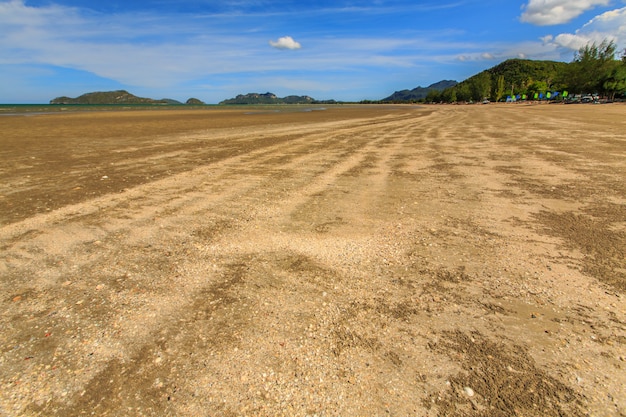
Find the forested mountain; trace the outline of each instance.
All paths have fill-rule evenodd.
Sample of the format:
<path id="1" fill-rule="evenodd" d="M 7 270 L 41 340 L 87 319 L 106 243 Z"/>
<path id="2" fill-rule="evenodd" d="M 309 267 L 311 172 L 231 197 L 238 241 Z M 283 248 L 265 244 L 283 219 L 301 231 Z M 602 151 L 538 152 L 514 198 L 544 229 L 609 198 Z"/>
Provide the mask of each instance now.
<path id="1" fill-rule="evenodd" d="M 426 87 L 419 86 L 411 90 L 407 89 L 395 92 L 390 96 L 381 100 L 384 102 L 408 102 L 421 100 L 426 98 L 428 94 L 431 90 L 442 91 L 446 89 L 457 85 L 457 81 L 449 80 L 444 80 Z"/>
<path id="2" fill-rule="evenodd" d="M 439 97 L 441 101 L 464 101 L 490 99 L 497 102 L 509 95 L 526 94 L 531 96 L 535 93 L 542 93 L 561 90 L 564 86 L 564 73 L 569 64 L 563 62 L 527 60 L 523 59 L 511 59 L 475 75 L 465 80 L 454 87 L 443 91 Z"/>
<path id="3" fill-rule="evenodd" d="M 488 100 L 495 101 L 505 100 L 510 97 L 517 100 L 543 98 L 560 100 L 575 94 L 598 94 L 609 99 L 626 96 L 626 50 L 621 53 L 621 60 L 615 59 L 617 54 L 616 47 L 613 42 L 604 41 L 598 45 L 590 44 L 580 49 L 572 63 L 540 60 L 510 59 L 441 91 L 437 89 L 430 89 L 423 100 L 427 102 L 463 102 Z M 415 101 L 407 93 L 409 89 L 397 93 L 381 101 Z"/>
<path id="4" fill-rule="evenodd" d="M 599 94 L 610 99 L 626 94 L 626 51 L 622 52 L 622 60 L 616 60 L 616 48 L 614 43 L 605 41 L 599 45 L 591 44 L 581 48 L 571 63 L 517 59 L 511 59 L 473 76 L 453 87 L 440 92 L 431 91 L 425 101 L 436 102 L 479 101 L 486 99 L 498 101 L 511 97 L 526 99 L 544 98 L 562 99 L 572 94 Z"/>
<path id="5" fill-rule="evenodd" d="M 441 101 L 445 102 L 468 101 L 478 101 L 487 98 L 494 100 L 499 100 L 511 94 L 515 95 L 521 92 L 527 93 L 532 92 L 545 92 L 551 89 L 559 89 L 563 86 L 566 69 L 570 64 L 553 61 L 541 61 L 521 59 L 510 59 L 491 68 L 481 72 L 459 83 L 452 81 L 443 81 L 425 88 L 419 87 L 413 90 L 402 90 L 382 100 L 384 102 Z"/>
<path id="6" fill-rule="evenodd" d="M 511 85 L 528 86 L 535 81 L 541 81 L 545 82 L 549 85 L 560 82 L 559 77 L 569 64 L 563 62 L 539 60 L 509 59 L 485 71 L 490 74 L 493 80 L 502 75 Z"/>

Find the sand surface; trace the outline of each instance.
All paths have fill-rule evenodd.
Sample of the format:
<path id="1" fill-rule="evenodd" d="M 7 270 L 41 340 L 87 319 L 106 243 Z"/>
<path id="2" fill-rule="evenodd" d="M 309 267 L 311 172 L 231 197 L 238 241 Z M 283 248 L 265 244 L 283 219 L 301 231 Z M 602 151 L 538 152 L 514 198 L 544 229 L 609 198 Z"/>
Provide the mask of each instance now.
<path id="1" fill-rule="evenodd" d="M 0 416 L 626 416 L 626 105 L 608 105 L 524 105 L 331 107 L 325 110 L 269 112 L 234 109 L 98 112 L 0 117 Z"/>

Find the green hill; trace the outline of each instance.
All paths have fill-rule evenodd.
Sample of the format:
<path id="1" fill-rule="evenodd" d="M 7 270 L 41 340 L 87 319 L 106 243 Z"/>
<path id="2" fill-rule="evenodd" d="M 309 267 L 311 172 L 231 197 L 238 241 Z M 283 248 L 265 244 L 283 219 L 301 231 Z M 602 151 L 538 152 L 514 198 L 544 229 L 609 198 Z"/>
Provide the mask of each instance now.
<path id="1" fill-rule="evenodd" d="M 533 82 L 537 81 L 544 82 L 550 87 L 554 87 L 558 84 L 563 73 L 569 65 L 568 63 L 553 61 L 537 60 L 510 59 L 485 71 L 495 79 L 500 76 L 504 77 L 508 84 L 514 84 L 523 87 L 529 86 Z"/>
<path id="2" fill-rule="evenodd" d="M 505 99 L 507 95 L 527 94 L 532 96 L 536 93 L 542 93 L 561 90 L 565 86 L 564 81 L 566 72 L 570 64 L 562 62 L 541 60 L 509 59 L 491 68 L 481 72 L 442 92 L 438 95 L 433 94 L 428 97 L 426 101 L 444 101 L 448 102 L 461 101 L 479 101 L 485 99 L 496 101 Z"/>
<path id="3" fill-rule="evenodd" d="M 570 64 L 556 61 L 517 59 L 509 59 L 491 68 L 481 72 L 459 83 L 449 80 L 444 80 L 426 87 L 418 87 L 411 90 L 405 90 L 397 91 L 379 102 L 413 102 L 417 101 L 436 102 L 480 101 L 484 99 L 497 100 L 505 99 L 507 95 L 543 93 L 550 91 L 558 91 L 565 87 L 565 81 Z"/>

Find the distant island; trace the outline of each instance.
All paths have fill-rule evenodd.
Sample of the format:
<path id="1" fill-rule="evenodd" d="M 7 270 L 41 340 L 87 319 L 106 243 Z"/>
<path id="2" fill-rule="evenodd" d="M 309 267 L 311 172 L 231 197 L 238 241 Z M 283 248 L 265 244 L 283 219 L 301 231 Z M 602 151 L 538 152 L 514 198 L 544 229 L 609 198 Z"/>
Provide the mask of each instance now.
<path id="1" fill-rule="evenodd" d="M 292 95 L 281 98 L 272 93 L 268 92 L 263 94 L 257 93 L 249 93 L 244 95 L 242 94 L 238 95 L 234 98 L 228 99 L 220 102 L 219 105 L 247 105 L 270 104 L 333 104 L 337 102 L 334 100 L 330 100 L 322 101 L 316 100 L 308 96 L 300 96 Z"/>
<path id="2" fill-rule="evenodd" d="M 176 100 L 166 98 L 158 100 L 140 97 L 134 95 L 125 90 L 118 90 L 106 92 L 95 92 L 87 93 L 75 98 L 65 97 L 67 96 L 58 97 L 50 101 L 50 104 L 73 105 L 79 104 L 86 105 L 104 105 L 127 104 L 142 104 L 165 105 L 182 105 L 182 103 Z M 195 98 L 190 98 L 185 104 L 190 105 L 203 105 L 205 103 Z"/>
<path id="3" fill-rule="evenodd" d="M 50 105 L 106 105 L 129 104 L 160 105 L 183 105 L 182 103 L 176 100 L 166 98 L 158 100 L 149 98 L 139 97 L 132 94 L 125 90 L 115 90 L 117 91 L 99 92 L 95 92 L 87 93 L 75 98 L 64 96 L 55 98 L 50 101 Z M 263 94 L 255 93 L 251 93 L 243 95 L 238 95 L 234 98 L 228 99 L 218 103 L 221 105 L 247 105 L 270 104 L 333 104 L 338 103 L 334 100 L 328 100 L 322 101 L 316 100 L 308 96 L 300 96 L 292 95 L 281 98 L 272 93 L 268 92 Z M 207 104 L 196 98 L 189 98 L 184 105 L 204 105 Z"/>
<path id="4" fill-rule="evenodd" d="M 190 98 L 184 103 L 187 105 L 205 105 L 206 103 L 196 98 Z"/>

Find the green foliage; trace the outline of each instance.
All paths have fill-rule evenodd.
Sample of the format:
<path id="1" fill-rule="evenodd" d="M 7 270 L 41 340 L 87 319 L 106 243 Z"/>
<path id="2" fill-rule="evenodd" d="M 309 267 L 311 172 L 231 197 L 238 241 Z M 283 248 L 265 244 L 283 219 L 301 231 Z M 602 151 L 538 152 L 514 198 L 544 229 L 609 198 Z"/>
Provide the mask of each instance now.
<path id="1" fill-rule="evenodd" d="M 549 87 L 547 83 L 544 81 L 531 81 L 528 85 L 525 92 L 528 96 L 533 97 L 537 94 L 545 93 L 549 91 Z"/>
<path id="2" fill-rule="evenodd" d="M 556 80 L 561 72 L 569 64 L 553 61 L 547 61 L 515 59 L 510 59 L 487 71 L 491 74 L 494 79 L 498 76 L 503 75 L 507 83 L 507 90 L 510 94 L 509 88 L 513 88 L 513 94 L 524 93 L 529 84 L 535 81 L 542 81 L 552 88 L 557 87 Z"/>
<path id="3" fill-rule="evenodd" d="M 510 59 L 494 67 L 473 76 L 453 87 L 444 91 L 442 96 L 446 102 L 459 101 L 479 101 L 485 98 L 490 98 L 494 101 L 498 101 L 508 94 L 527 94 L 531 85 L 536 91 L 540 86 L 543 93 L 551 89 L 562 89 L 562 84 L 558 82 L 560 75 L 569 64 L 552 61 L 540 61 L 517 59 Z M 450 100 L 455 95 L 457 100 Z M 449 90 L 454 90 L 454 95 Z"/>
<path id="4" fill-rule="evenodd" d="M 592 43 L 580 48 L 574 60 L 565 73 L 565 81 L 571 91 L 578 93 L 596 93 L 605 92 L 604 85 L 604 81 L 614 69 L 616 47 L 614 42 L 609 42 L 605 40 L 599 45 Z"/>
<path id="5" fill-rule="evenodd" d="M 602 86 L 604 91 L 608 94 L 610 99 L 614 99 L 616 94 L 626 94 L 626 62 L 622 61 L 613 66 L 612 70 L 608 72 L 606 76 L 603 80 Z"/>
<path id="6" fill-rule="evenodd" d="M 460 83 L 454 90 L 456 91 L 457 101 L 466 102 L 470 101 L 471 99 L 470 83 Z"/>
<path id="7" fill-rule="evenodd" d="M 433 89 L 429 91 L 428 92 L 425 98 L 425 101 L 429 103 L 437 103 L 442 101 L 442 93 L 438 90 Z"/>
<path id="8" fill-rule="evenodd" d="M 442 101 L 447 103 L 456 102 L 458 98 L 457 95 L 456 89 L 452 88 L 449 88 L 441 92 L 441 99 Z"/>
<path id="9" fill-rule="evenodd" d="M 505 90 L 506 86 L 505 79 L 504 75 L 499 75 L 497 81 L 496 87 L 493 98 L 495 102 L 498 102 L 505 94 Z"/>
<path id="10" fill-rule="evenodd" d="M 490 97 L 491 93 L 491 88 L 492 82 L 490 74 L 486 72 L 482 72 L 474 76 L 470 85 L 471 94 L 474 101 L 481 101 L 486 98 Z"/>

